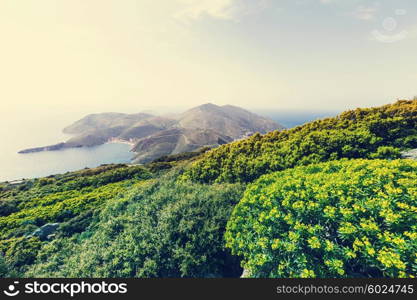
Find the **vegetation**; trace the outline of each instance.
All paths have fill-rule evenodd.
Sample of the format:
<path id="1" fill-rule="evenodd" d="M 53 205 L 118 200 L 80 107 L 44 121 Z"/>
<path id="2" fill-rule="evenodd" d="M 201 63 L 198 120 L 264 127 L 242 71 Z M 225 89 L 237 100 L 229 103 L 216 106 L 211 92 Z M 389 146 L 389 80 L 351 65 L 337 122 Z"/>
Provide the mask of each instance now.
<path id="1" fill-rule="evenodd" d="M 231 248 L 234 254 L 243 256 L 243 265 L 253 277 L 354 277 L 358 276 L 373 277 L 413 277 L 417 275 L 417 162 L 406 160 L 387 161 L 383 160 L 350 160 L 324 163 L 305 167 L 300 167 L 264 176 L 248 187 L 243 198 L 236 207 L 228 224 L 226 234 L 227 246 Z"/>
<path id="2" fill-rule="evenodd" d="M 208 152 L 190 168 L 183 178 L 206 183 L 217 182 L 252 182 L 264 174 L 283 170 L 297 166 L 345 158 L 398 158 L 400 150 L 417 147 L 417 100 L 404 100 L 391 105 L 367 109 L 358 109 L 345 112 L 336 117 L 316 121 L 289 130 L 275 131 L 262 136 L 257 134 L 248 139 L 225 145 Z"/>
<path id="3" fill-rule="evenodd" d="M 211 148 L 208 147 L 203 147 L 198 150 L 193 152 L 184 152 L 177 154 L 163 156 L 153 161 L 154 163 L 159 162 L 175 162 L 180 161 L 189 160 L 193 158 L 197 157 L 206 152 Z"/>
<path id="4" fill-rule="evenodd" d="M 343 277 L 366 276 L 410 277 L 416 275 L 416 162 L 395 160 L 405 148 L 417 148 L 417 101 L 400 101 L 392 105 L 346 112 L 337 117 L 317 121 L 285 131 L 259 135 L 214 149 L 163 157 L 143 166 L 109 165 L 44 178 L 0 184 L 0 277 L 238 277 L 241 273 L 240 261 L 256 277 Z M 52 233 L 38 234 L 46 226 L 52 226 Z M 227 247 L 225 236 L 227 222 Z"/>
<path id="5" fill-rule="evenodd" d="M 136 184 L 136 182 L 150 178 L 152 175 L 146 168 L 138 166 L 134 167 L 129 167 L 122 165 L 108 165 L 93 169 L 89 169 L 45 178 L 30 180 L 14 185 L 6 185 L 0 193 L 0 255 L 9 269 L 22 274 L 28 265 L 32 264 L 35 260 L 37 253 L 46 242 L 30 235 L 44 224 L 60 222 L 61 235 L 71 235 L 84 229 L 79 227 L 80 219 L 85 219 L 82 225 L 87 227 L 94 212 L 99 211 L 107 200 L 117 197 Z"/>
<path id="6" fill-rule="evenodd" d="M 232 208 L 240 200 L 244 188 L 238 184 L 208 185 L 176 183 L 177 174 L 173 172 L 158 180 L 147 181 L 132 189 L 125 197 L 112 200 L 107 203 L 88 230 L 80 234 L 54 240 L 42 248 L 35 263 L 27 274 L 31 276 L 44 277 L 211 277 L 238 276 L 241 272 L 237 258 L 232 257 L 225 248 L 223 240 L 223 233 Z"/>

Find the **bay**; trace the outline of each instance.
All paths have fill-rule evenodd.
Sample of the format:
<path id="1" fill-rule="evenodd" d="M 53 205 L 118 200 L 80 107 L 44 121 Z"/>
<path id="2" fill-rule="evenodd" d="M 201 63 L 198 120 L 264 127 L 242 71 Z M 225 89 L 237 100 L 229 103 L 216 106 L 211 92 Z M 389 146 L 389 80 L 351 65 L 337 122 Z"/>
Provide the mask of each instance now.
<path id="1" fill-rule="evenodd" d="M 96 167 L 103 164 L 118 163 L 129 163 L 134 155 L 130 150 L 131 146 L 127 144 L 111 143 L 89 148 L 78 148 L 26 154 L 17 154 L 19 150 L 35 147 L 51 145 L 67 140 L 69 136 L 62 133 L 62 128 L 87 114 L 86 112 L 60 112 L 45 113 L 45 109 L 34 112 L 29 111 L 8 113 L 0 112 L 0 135 L 1 139 L 0 152 L 0 182 L 40 177 L 88 168 Z M 294 127 L 316 119 L 336 115 L 336 112 L 310 111 L 295 110 L 291 111 L 255 111 L 254 112 L 272 119 L 288 128 Z"/>
<path id="2" fill-rule="evenodd" d="M 53 151 L 24 154 L 18 154 L 17 152 L 23 149 L 54 144 L 67 140 L 69 136 L 62 133 L 62 128 L 83 116 L 86 113 L 53 113 L 47 114 L 24 112 L 10 114 L 0 113 L 0 134 L 1 138 L 0 151 L 0 182 L 41 177 L 73 171 L 89 167 L 89 168 L 96 167 L 102 164 L 117 163 L 129 163 L 134 154 L 130 150 L 131 146 L 127 144 L 110 143 L 94 147 L 68 149 L 57 151 Z"/>

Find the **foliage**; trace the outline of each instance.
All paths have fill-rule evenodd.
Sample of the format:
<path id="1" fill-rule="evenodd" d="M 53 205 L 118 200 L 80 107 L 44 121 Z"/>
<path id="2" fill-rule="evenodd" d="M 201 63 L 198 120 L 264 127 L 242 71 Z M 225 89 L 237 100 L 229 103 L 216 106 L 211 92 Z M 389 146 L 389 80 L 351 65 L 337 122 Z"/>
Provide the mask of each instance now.
<path id="1" fill-rule="evenodd" d="M 243 198 L 235 208 L 227 227 L 226 240 L 233 253 L 244 257 L 243 265 L 253 277 L 353 277 L 358 276 L 385 277 L 412 277 L 417 275 L 417 162 L 406 160 L 387 161 L 383 160 L 351 160 L 330 162 L 287 170 L 263 176 L 247 188 Z"/>
<path id="2" fill-rule="evenodd" d="M 208 147 L 203 147 L 197 151 L 191 152 L 184 152 L 176 154 L 163 156 L 151 162 L 146 165 L 149 170 L 155 173 L 163 173 L 168 170 L 181 165 L 183 163 L 188 163 L 191 161 L 196 159 L 206 152 L 211 148 Z"/>
<path id="3" fill-rule="evenodd" d="M 4 278 L 7 277 L 9 273 L 9 269 L 5 261 L 3 256 L 1 254 L 0 257 L 0 278 Z"/>
<path id="4" fill-rule="evenodd" d="M 169 162 L 154 162 L 148 164 L 148 167 L 152 172 L 157 173 L 166 171 L 172 168 L 173 168 L 173 164 Z"/>
<path id="5" fill-rule="evenodd" d="M 33 199 L 40 199 L 44 197 L 59 193 L 65 194 L 65 192 L 70 193 L 74 191 L 92 191 L 96 188 L 112 183 L 124 181 L 129 179 L 136 180 L 147 179 L 152 177 L 152 173 L 147 169 L 141 166 L 137 166 L 129 167 L 125 165 L 104 165 L 100 167 L 92 169 L 86 169 L 75 172 L 71 172 L 61 175 L 56 175 L 38 179 L 26 180 L 18 184 L 12 184 L 6 185 L 0 192 L 0 208 L 7 206 L 7 209 L 0 210 L 0 216 L 6 216 L 14 212 L 19 211 L 22 207 L 37 206 L 37 202 Z"/>
<path id="6" fill-rule="evenodd" d="M 163 156 L 153 161 L 154 162 L 175 162 L 187 160 L 197 157 L 211 149 L 208 147 L 202 147 L 202 148 L 196 151 L 190 152 L 184 152 L 176 154 L 171 155 Z"/>
<path id="7" fill-rule="evenodd" d="M 345 112 L 336 117 L 316 121 L 292 129 L 272 132 L 263 136 L 256 134 L 250 138 L 222 146 L 206 153 L 182 177 L 206 183 L 217 182 L 251 182 L 264 174 L 283 170 L 297 166 L 345 158 L 398 158 L 399 150 L 417 147 L 417 100 L 407 101 L 403 100 L 391 105 L 367 109 L 358 109 Z"/>
<path id="8" fill-rule="evenodd" d="M 399 149 L 391 146 L 380 146 L 375 153 L 370 154 L 369 157 L 375 159 L 392 159 L 401 158 L 401 153 Z"/>
<path id="9" fill-rule="evenodd" d="M 227 184 L 210 186 L 190 183 L 180 183 L 176 181 L 177 173 L 175 171 L 158 179 L 145 182 L 131 189 L 129 195 L 109 201 L 101 211 L 94 225 L 90 225 L 88 230 L 80 234 L 76 234 L 68 238 L 57 239 L 44 246 L 40 252 L 36 263 L 26 275 L 30 276 L 51 277 L 209 277 L 236 276 L 241 273 L 238 260 L 230 255 L 224 246 L 223 234 L 233 206 L 240 200 L 244 186 Z"/>
<path id="10" fill-rule="evenodd" d="M 12 199 L 8 200 L 0 200 L 0 217 L 2 216 L 6 216 L 18 211 L 17 204 L 17 202 Z"/>
<path id="11" fill-rule="evenodd" d="M 86 169 L 81 171 L 43 178 L 25 181 L 18 184 L 5 184 L 0 194 L 0 255 L 4 256 L 5 264 L 14 271 L 23 272 L 27 266 L 33 263 L 42 244 L 39 240 L 27 237 L 45 223 L 61 222 L 58 236 L 70 236 L 84 231 L 92 221 L 93 213 L 101 208 L 105 202 L 123 193 L 137 182 L 151 177 L 153 175 L 145 168 L 140 166 L 130 167 L 122 165 L 108 165 L 93 169 Z"/>
<path id="12" fill-rule="evenodd" d="M 33 263 L 36 257 L 37 251 L 41 248 L 41 243 L 39 239 L 34 237 L 30 238 L 21 237 L 19 238 L 13 238 L 8 240 L 4 240 L 0 242 L 0 249 L 4 254 L 4 261 L 6 266 L 12 270 L 20 272 L 24 271 L 27 266 Z"/>
<path id="13" fill-rule="evenodd" d="M 49 222 L 61 222 L 77 215 L 87 210 L 94 208 L 98 208 L 100 204 L 122 191 L 124 183 L 111 184 L 95 189 L 91 192 L 74 190 L 76 191 L 56 193 L 40 198 L 35 198 L 30 202 L 25 203 L 21 210 L 6 217 L 0 217 L 0 231 L 3 237 L 10 237 L 15 235 L 17 229 L 25 225 L 32 224 L 37 226 L 41 226 Z"/>
<path id="14" fill-rule="evenodd" d="M 94 212 L 96 212 L 92 209 L 87 211 L 86 211 L 72 218 L 67 221 L 62 223 L 60 226 L 60 231 L 58 236 L 71 236 L 75 234 L 76 233 L 80 233 L 85 231 L 91 223 L 93 220 Z"/>

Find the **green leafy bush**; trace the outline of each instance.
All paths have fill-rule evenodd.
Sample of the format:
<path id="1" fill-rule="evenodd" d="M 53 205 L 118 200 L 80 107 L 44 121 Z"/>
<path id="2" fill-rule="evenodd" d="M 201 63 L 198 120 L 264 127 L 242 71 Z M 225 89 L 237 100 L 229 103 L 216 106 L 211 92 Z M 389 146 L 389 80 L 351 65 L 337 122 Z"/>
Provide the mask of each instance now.
<path id="1" fill-rule="evenodd" d="M 374 158 L 385 159 L 392 159 L 401 158 L 401 153 L 400 149 L 394 147 L 388 146 L 380 146 L 375 153 L 370 154 L 370 158 L 376 159 Z"/>
<path id="2" fill-rule="evenodd" d="M 0 254 L 0 278 L 4 278 L 8 276 L 9 274 L 9 270 L 7 265 L 4 259 L 3 255 Z"/>
<path id="3" fill-rule="evenodd" d="M 234 254 L 243 256 L 243 265 L 253 277 L 353 277 L 358 276 L 383 277 L 412 277 L 417 275 L 417 162 L 409 160 L 350 160 L 330 162 L 292 169 L 263 176 L 247 188 L 243 198 L 235 208 L 228 224 L 226 234 L 227 246 L 231 248 Z"/>
<path id="4" fill-rule="evenodd" d="M 398 158 L 400 150 L 417 147 L 417 100 L 411 101 L 398 101 L 397 103 L 376 108 L 354 110 L 345 112 L 336 117 L 316 121 L 292 129 L 272 132 L 262 136 L 257 134 L 248 139 L 221 146 L 204 154 L 185 174 L 184 178 L 206 183 L 217 182 L 251 182 L 265 174 L 298 166 L 345 158 Z"/>
<path id="5" fill-rule="evenodd" d="M 153 161 L 154 163 L 159 162 L 175 162 L 187 160 L 194 158 L 210 150 L 210 147 L 204 147 L 192 152 L 184 152 L 176 154 L 169 155 L 163 156 Z"/>
<path id="6" fill-rule="evenodd" d="M 93 216 L 94 212 L 93 210 L 89 210 L 87 211 L 82 213 L 61 224 L 60 226 L 58 235 L 61 236 L 66 236 L 68 237 L 73 235 L 76 233 L 80 233 L 85 231 L 93 220 Z"/>
<path id="7" fill-rule="evenodd" d="M 0 198 L 0 217 L 2 216 L 6 216 L 18 211 L 17 204 L 18 203 L 14 200 L 13 199 L 9 200 L 1 200 Z"/>
<path id="8" fill-rule="evenodd" d="M 41 246 L 41 243 L 39 239 L 34 237 L 30 238 L 21 237 L 19 238 L 14 238 L 7 240 L 0 241 L 0 257 L 4 252 L 4 261 L 7 266 L 14 272 L 18 274 L 22 274 L 26 270 L 27 266 L 33 263 L 36 257 L 37 253 Z"/>

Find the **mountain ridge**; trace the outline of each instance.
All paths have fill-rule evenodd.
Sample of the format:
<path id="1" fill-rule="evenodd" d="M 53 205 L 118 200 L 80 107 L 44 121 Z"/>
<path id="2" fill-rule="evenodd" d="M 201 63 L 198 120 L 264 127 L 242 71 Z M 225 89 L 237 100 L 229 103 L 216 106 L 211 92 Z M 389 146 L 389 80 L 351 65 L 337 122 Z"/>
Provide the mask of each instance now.
<path id="1" fill-rule="evenodd" d="M 18 152 L 22 154 L 44 151 L 53 151 L 70 148 L 92 147 L 104 144 L 110 141 L 122 141 L 132 144 L 132 152 L 136 153 L 133 160 L 137 163 L 146 163 L 161 156 L 176 154 L 183 152 L 193 151 L 206 146 L 215 147 L 236 140 L 247 137 L 257 132 L 263 134 L 275 130 L 283 130 L 283 126 L 270 119 L 260 116 L 242 108 L 230 105 L 219 106 L 212 103 L 205 103 L 175 115 L 165 115 L 157 116 L 147 113 L 140 113 L 130 114 L 113 112 L 90 114 L 84 117 L 63 129 L 64 133 L 73 135 L 67 141 L 53 145 L 26 149 Z"/>

